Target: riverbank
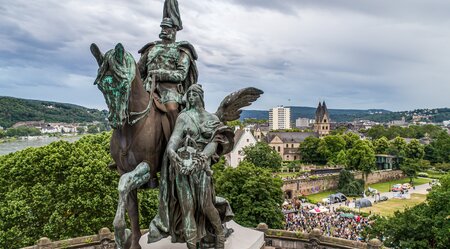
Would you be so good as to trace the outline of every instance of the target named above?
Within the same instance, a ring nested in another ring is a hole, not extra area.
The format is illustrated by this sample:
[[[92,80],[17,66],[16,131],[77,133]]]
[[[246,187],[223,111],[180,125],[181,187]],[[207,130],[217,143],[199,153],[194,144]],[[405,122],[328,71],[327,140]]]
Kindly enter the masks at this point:
[[[63,140],[70,142],[78,141],[83,135],[71,134],[63,134],[65,135],[51,136],[33,136],[14,138],[5,138],[0,140],[0,155],[4,155],[18,151],[30,147],[39,147],[44,146],[56,141]]]

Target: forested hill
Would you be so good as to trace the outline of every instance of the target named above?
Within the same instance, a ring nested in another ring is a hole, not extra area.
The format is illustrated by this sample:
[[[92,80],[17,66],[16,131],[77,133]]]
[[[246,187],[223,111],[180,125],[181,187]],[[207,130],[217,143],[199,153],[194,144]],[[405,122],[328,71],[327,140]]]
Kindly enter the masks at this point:
[[[36,100],[32,100],[0,96],[0,126],[7,129],[17,122],[30,121],[38,121],[43,120],[46,122],[56,122],[77,123],[99,121],[104,122],[107,114],[96,109],[91,109],[76,105],[71,104]]]
[[[352,121],[355,119],[381,119],[388,118],[393,120],[397,119],[401,119],[401,116],[387,110],[375,109],[364,110],[346,109],[329,109],[330,117],[331,120],[337,122]],[[313,119],[315,118],[316,107],[308,107],[288,106],[286,107],[291,108],[291,121],[294,122],[298,117]],[[268,120],[269,116],[269,111],[249,110],[244,110],[241,116],[241,120],[248,118],[264,119]]]
[[[450,120],[450,108],[436,108],[434,109],[418,109],[410,111],[402,111],[396,112],[380,109],[357,110],[353,109],[328,109],[332,122],[350,122],[356,120],[369,120],[382,123],[397,120],[401,120],[403,116],[407,121],[411,121],[414,116],[419,117],[419,121],[433,122],[438,123],[446,120]],[[291,122],[295,122],[296,119],[300,117],[305,118],[314,119],[316,108],[310,107],[286,106],[291,109]],[[244,110],[241,115],[241,121],[247,118],[251,118],[268,120],[269,116],[269,111],[253,110]]]

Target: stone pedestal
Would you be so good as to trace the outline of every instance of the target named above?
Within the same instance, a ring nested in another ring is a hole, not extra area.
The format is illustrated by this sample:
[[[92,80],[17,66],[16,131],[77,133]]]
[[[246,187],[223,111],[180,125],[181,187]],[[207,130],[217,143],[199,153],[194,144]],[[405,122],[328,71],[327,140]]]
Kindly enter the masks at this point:
[[[248,228],[243,227],[233,221],[227,222],[227,227],[233,229],[234,231],[227,240],[225,244],[225,249],[259,249],[263,248],[264,243],[264,233],[259,231]],[[140,244],[143,249],[187,249],[186,244],[178,243],[171,243],[170,237],[164,239],[152,244],[147,244],[147,234],[144,234],[140,240]]]

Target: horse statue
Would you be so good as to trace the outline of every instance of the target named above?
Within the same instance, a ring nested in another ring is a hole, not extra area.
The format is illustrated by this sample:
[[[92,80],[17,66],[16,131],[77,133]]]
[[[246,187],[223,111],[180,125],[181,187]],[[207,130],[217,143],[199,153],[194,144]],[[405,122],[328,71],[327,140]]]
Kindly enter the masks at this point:
[[[135,61],[131,54],[119,43],[114,48],[103,55],[95,43],[89,47],[99,66],[98,73],[95,83],[103,94],[109,110],[108,120],[113,130],[110,146],[110,153],[115,163],[111,165],[117,169],[120,175],[119,185],[118,183],[119,198],[117,210],[113,223],[116,243],[120,249],[127,248],[140,249],[139,240],[141,236],[139,224],[137,189],[141,187],[158,188],[157,173],[160,169],[162,157],[168,140],[166,136],[170,135],[163,124],[168,121],[164,114],[164,106],[158,102],[153,90],[151,94],[145,90]],[[131,231],[126,228],[125,214],[127,210],[131,225]]]
[[[95,43],[89,47],[99,66],[98,74],[94,83],[103,94],[109,110],[108,121],[113,130],[110,145],[110,153],[115,163],[111,165],[118,170],[120,177],[118,186],[119,196],[118,205],[113,223],[116,244],[119,249],[141,249],[139,242],[141,235],[139,224],[137,189],[141,187],[158,188],[157,172],[161,172],[160,201],[159,212],[150,225],[149,237],[149,243],[154,242],[168,235],[168,230],[173,222],[168,220],[168,203],[169,193],[167,180],[169,176],[163,162],[165,150],[171,134],[169,122],[165,107],[159,100],[159,96],[154,89],[156,84],[154,76],[150,91],[146,91],[135,61],[131,54],[125,50],[122,44],[118,43],[114,48],[103,54]],[[264,92],[251,86],[232,93],[225,97],[215,114],[217,119],[224,123],[228,121],[239,119],[243,107],[248,106],[260,97]],[[125,217],[127,211],[131,225],[131,230],[127,229]],[[150,232],[156,232],[156,237],[151,237]],[[161,235],[157,230],[164,227]],[[234,146],[233,142],[228,146]]]

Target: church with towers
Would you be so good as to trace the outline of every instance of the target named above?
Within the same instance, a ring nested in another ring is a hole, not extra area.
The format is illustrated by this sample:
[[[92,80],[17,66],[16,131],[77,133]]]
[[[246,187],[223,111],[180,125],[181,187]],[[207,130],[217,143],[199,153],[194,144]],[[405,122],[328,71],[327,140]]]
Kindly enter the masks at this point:
[[[314,132],[318,133],[320,138],[324,136],[329,135],[330,131],[330,121],[329,114],[325,101],[321,102],[323,103],[319,102],[315,115]]]

